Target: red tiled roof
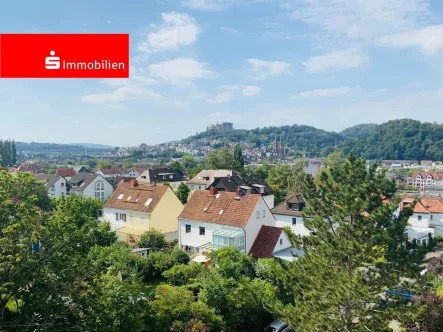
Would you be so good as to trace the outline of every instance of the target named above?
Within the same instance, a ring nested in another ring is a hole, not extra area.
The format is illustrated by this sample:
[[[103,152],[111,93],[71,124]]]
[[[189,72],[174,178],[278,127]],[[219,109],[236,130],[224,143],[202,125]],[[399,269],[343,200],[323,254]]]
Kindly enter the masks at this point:
[[[139,184],[133,188],[131,183],[125,182],[121,182],[107,201],[104,206],[106,208],[112,208],[129,210],[134,211],[148,212],[151,213],[155,208],[165,193],[170,188],[167,186],[155,186],[148,184]],[[146,204],[149,199],[152,199],[148,206]]]
[[[417,202],[416,203],[414,207],[414,213],[419,213],[423,214],[436,213],[443,214],[443,199],[441,198],[432,198],[424,197],[417,200],[411,199],[413,198],[408,197],[408,198],[403,199],[401,205],[402,209],[404,207],[404,203],[408,203],[411,204],[415,201]]]
[[[413,175],[414,179],[415,177],[416,179],[417,175],[420,175],[422,179],[426,179],[428,175],[432,175],[430,176],[434,179],[442,179],[442,175],[443,174],[434,172],[435,173],[427,172],[414,172]]]
[[[36,174],[42,172],[38,165],[31,163],[22,163],[17,169],[18,172],[31,172]]]
[[[102,168],[98,170],[103,174],[107,175],[116,174],[126,174],[126,170],[122,168],[114,168],[106,169]]]
[[[56,174],[57,175],[64,177],[71,177],[75,175],[76,174],[75,170],[67,168],[68,169],[57,169]]]
[[[258,258],[272,258],[273,251],[278,241],[283,230],[282,228],[270,226],[265,226],[263,225],[260,230],[249,252],[253,257]]]
[[[198,221],[232,226],[245,228],[259,200],[262,199],[260,194],[251,194],[245,195],[237,199],[235,192],[219,192],[215,195],[210,195],[208,190],[200,190],[193,193],[193,194],[179,217],[181,219],[193,220]]]

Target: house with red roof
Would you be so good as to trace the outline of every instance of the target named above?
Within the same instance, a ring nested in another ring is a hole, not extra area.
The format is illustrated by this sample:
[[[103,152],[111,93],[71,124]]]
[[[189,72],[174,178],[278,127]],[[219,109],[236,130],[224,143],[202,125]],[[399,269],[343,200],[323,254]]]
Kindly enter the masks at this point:
[[[435,172],[415,172],[411,178],[409,178],[409,185],[418,187],[423,188],[426,186],[442,186],[443,184],[443,173]]]
[[[423,244],[427,243],[429,234],[433,237],[439,235],[443,236],[443,198],[429,197],[419,197],[421,198],[405,197],[400,204],[400,208],[403,209],[409,207],[413,208],[413,215],[409,218],[407,228],[408,240],[411,241],[415,239],[418,243]]]
[[[17,172],[26,172],[34,174],[38,174],[43,172],[42,171],[37,164],[31,163],[23,163],[17,168]]]
[[[55,174],[59,176],[63,177],[67,180],[70,180],[75,174],[76,176],[76,171],[73,169],[68,168],[65,168],[61,169],[57,169]]]
[[[260,230],[249,252],[254,258],[278,258],[289,261],[295,260],[297,256],[303,255],[303,250],[298,250],[292,246],[292,244],[288,236],[283,228],[263,225]]]
[[[227,246],[234,246],[243,252],[248,253],[250,250],[262,226],[275,226],[276,221],[261,194],[246,194],[239,189],[235,192],[219,191],[213,186],[209,190],[198,190],[194,192],[187,204],[178,218],[179,234],[179,240],[178,244],[181,249],[194,253],[208,251],[221,248]]]

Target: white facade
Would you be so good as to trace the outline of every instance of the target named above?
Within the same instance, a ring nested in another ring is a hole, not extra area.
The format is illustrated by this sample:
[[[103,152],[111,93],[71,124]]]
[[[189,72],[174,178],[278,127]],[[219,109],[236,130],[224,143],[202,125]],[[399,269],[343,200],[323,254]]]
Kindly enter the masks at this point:
[[[262,225],[271,226],[276,226],[276,221],[262,197],[258,202],[245,228],[239,227],[227,226],[220,224],[199,221],[191,220],[179,219],[179,247],[184,250],[187,246],[193,252],[197,252],[199,247],[203,247],[208,250],[212,249],[213,234],[216,230],[225,229],[230,229],[239,231],[245,233],[244,242],[244,252],[249,252],[250,249]],[[204,229],[204,234],[201,234],[200,228]]]
[[[285,249],[293,247],[292,246],[292,244],[290,240],[285,231],[282,231],[280,235],[279,239],[276,244],[273,250],[273,253],[275,253]]]
[[[278,214],[274,214],[274,216],[276,220],[276,226],[279,227],[283,228],[289,225],[291,229],[294,234],[302,236],[306,236],[310,234],[309,230],[304,226],[303,217],[299,216],[291,216]]]
[[[68,195],[67,194],[67,182],[65,178],[61,177],[52,185],[52,186],[48,188],[48,194],[50,198],[57,198]]]
[[[262,196],[269,208],[270,209],[274,208],[274,194],[269,195],[263,196]]]
[[[128,173],[127,172],[127,177],[129,177],[138,178],[141,174],[135,169],[130,169]]]
[[[124,177],[129,177],[129,174],[124,170],[123,170],[119,173],[104,174],[101,170],[99,170],[95,173],[98,174],[105,178],[109,178]]]
[[[81,191],[73,191],[71,192],[85,197],[92,198],[96,198],[104,200],[107,200],[112,193],[113,193],[114,189],[110,183],[106,179],[99,174],[91,183]]]
[[[426,239],[429,233],[431,233],[431,236],[439,235],[443,236],[443,214],[435,213],[414,213],[408,220],[407,232],[409,241],[416,239],[417,241]]]

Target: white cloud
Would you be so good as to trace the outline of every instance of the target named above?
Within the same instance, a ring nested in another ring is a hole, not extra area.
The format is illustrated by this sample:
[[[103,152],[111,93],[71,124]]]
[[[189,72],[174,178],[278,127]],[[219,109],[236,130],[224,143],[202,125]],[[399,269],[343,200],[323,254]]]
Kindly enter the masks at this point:
[[[201,30],[196,21],[190,16],[186,14],[174,12],[162,13],[163,24],[159,25],[153,25],[152,27],[154,31],[149,32],[146,40],[137,45],[139,50],[146,53],[154,53],[163,51],[176,50],[181,46],[185,46],[193,44],[197,39],[198,35],[201,31]]]
[[[214,98],[211,98],[207,99],[207,102],[212,103],[225,103],[231,101],[233,96],[233,93],[229,91],[224,91],[226,92],[222,92],[214,96]]]
[[[235,5],[253,4],[254,3],[262,2],[265,0],[183,0],[181,5],[191,8],[195,10],[205,11],[209,12],[222,11],[227,9]]]
[[[368,57],[360,51],[356,49],[347,49],[349,50],[331,52],[331,53],[319,56],[315,56],[310,58],[305,62],[303,62],[306,71],[311,72],[324,72],[330,70],[338,70],[354,68],[358,67],[364,64],[368,61]]]
[[[443,50],[443,25],[433,25],[425,28],[404,33],[394,34],[383,37],[377,41],[382,45],[397,48],[414,47],[418,47],[424,54],[429,55],[433,55],[442,50]]]
[[[255,59],[247,59],[248,63],[251,65],[251,69],[255,74],[255,78],[258,80],[265,80],[271,76],[275,76],[283,74],[289,74],[290,65],[288,63],[281,61],[266,61]]]
[[[163,97],[153,91],[142,88],[136,87],[121,87],[109,93],[97,94],[92,94],[84,96],[81,98],[83,102],[90,103],[102,103],[114,101],[120,101],[138,99],[158,99]]]
[[[261,92],[261,87],[255,86],[244,86],[242,90],[242,94],[247,97],[251,97],[257,95]]]
[[[175,85],[182,86],[191,84],[194,79],[207,79],[215,77],[216,74],[206,68],[207,64],[199,62],[192,58],[179,58],[177,59],[149,65],[149,74],[152,76]]]
[[[341,96],[345,95],[349,93],[351,89],[348,87],[339,87],[341,88],[322,89],[318,89],[300,92],[298,95],[295,95],[291,97],[292,99],[305,98],[307,99],[312,98],[332,97]]]
[[[291,18],[300,20],[306,23],[317,27],[340,38],[345,37],[350,39],[369,40],[383,36],[388,31],[395,33],[402,32],[414,29],[418,24],[426,20],[429,15],[429,5],[428,0],[286,0],[284,7],[292,11],[289,15]]]
[[[148,77],[146,73],[142,70],[133,66],[130,66],[129,74],[129,78],[125,79],[118,78],[114,78],[104,79],[104,84],[111,86],[132,86],[137,85],[135,86],[152,85],[158,83],[154,78]]]

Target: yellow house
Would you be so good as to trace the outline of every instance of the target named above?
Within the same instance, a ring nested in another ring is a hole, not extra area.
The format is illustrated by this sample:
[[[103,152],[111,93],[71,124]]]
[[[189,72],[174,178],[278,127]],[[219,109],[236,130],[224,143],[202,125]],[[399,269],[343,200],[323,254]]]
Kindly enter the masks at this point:
[[[154,184],[140,184],[134,179],[129,182],[124,182],[119,185],[104,205],[103,214],[103,220],[111,222],[111,228],[116,231],[119,240],[129,243],[134,243],[139,239],[140,235],[149,230],[155,229],[163,233],[167,240],[178,239],[178,223],[177,219],[184,207],[169,186],[157,186]]]

